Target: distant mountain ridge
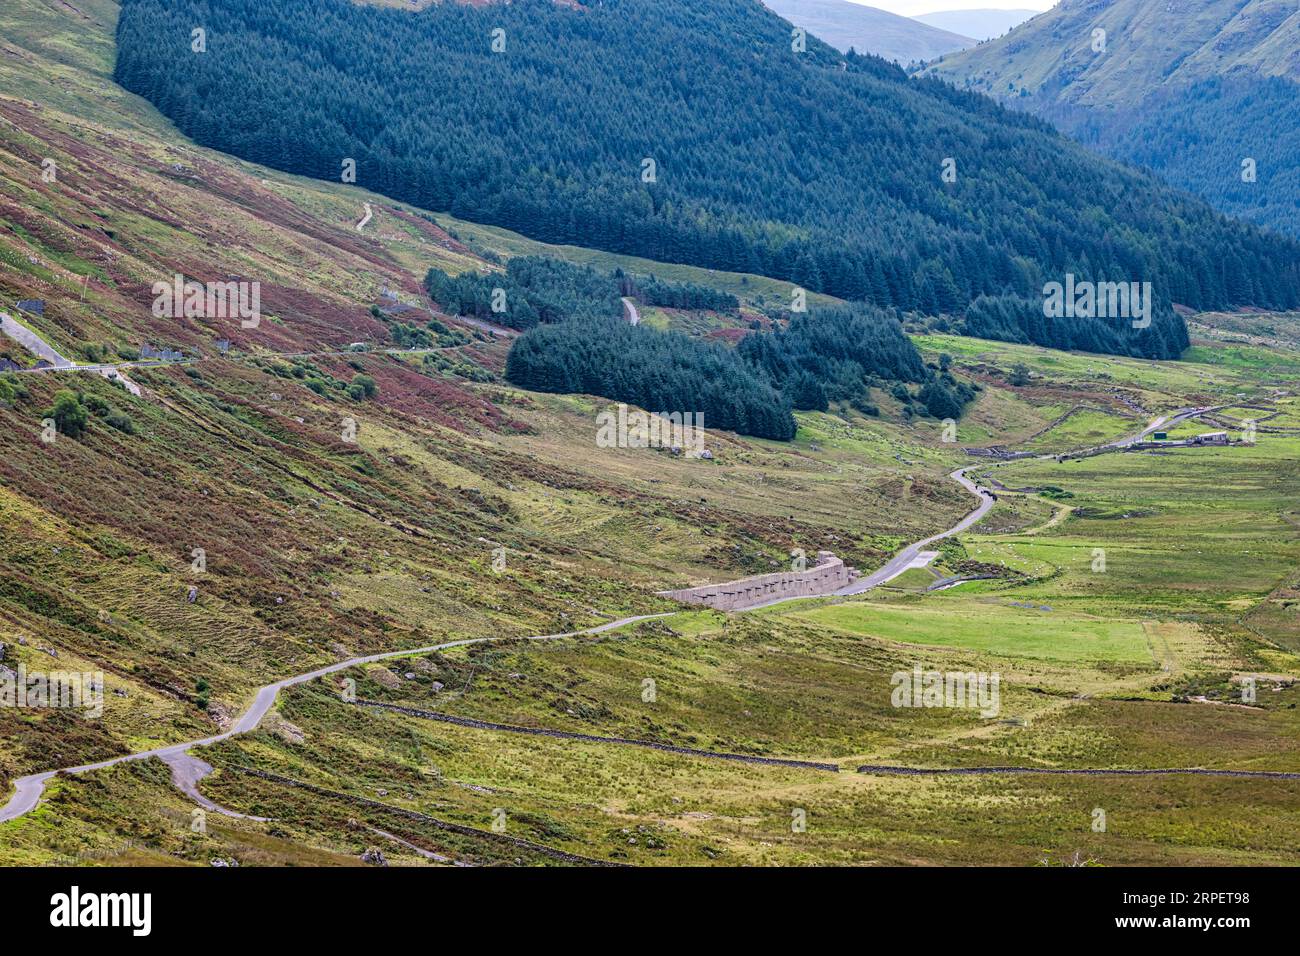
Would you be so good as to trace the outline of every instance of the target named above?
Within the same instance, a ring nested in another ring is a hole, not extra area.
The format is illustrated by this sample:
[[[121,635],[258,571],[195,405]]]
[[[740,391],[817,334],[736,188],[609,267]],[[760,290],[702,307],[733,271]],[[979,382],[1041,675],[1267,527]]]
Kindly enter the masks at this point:
[[[1078,138],[1112,156],[1149,167],[1175,185],[1199,194],[1223,211],[1300,236],[1300,8],[1295,0],[1066,0],[1014,30],[1011,34],[931,63],[926,72],[1047,118]]]
[[[1126,107],[1161,88],[1181,88],[1206,80],[1240,73],[1258,77],[1280,76],[1300,82],[1300,5],[1293,0],[1063,0],[1059,5],[1027,22],[1007,36],[947,58],[932,71],[1003,99],[1027,96],[1092,107]],[[1094,30],[1105,30],[1105,49],[1095,50]]]
[[[943,28],[846,0],[763,0],[764,5],[796,26],[802,27],[841,52],[853,49],[860,53],[869,53],[906,65],[974,46],[976,40]]]
[[[982,42],[1002,35],[1036,15],[1038,11],[1023,9],[985,9],[943,11],[913,16],[915,20],[940,29],[953,32]]]

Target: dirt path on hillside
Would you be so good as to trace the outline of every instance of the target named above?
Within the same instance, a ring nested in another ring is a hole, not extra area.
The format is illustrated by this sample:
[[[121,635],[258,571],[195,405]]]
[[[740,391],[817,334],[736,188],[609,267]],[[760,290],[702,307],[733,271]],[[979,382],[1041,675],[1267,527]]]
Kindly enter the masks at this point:
[[[1075,511],[1074,507],[1062,505],[1052,502],[1047,502],[1055,509],[1052,517],[1047,521],[1035,527],[1018,532],[1019,535],[1028,536],[1038,535],[1059,525]],[[1046,501],[1047,499],[1038,498],[1038,500]]]
[[[625,297],[621,300],[624,307],[624,314],[626,319],[630,325],[635,326],[639,325],[640,320],[640,316],[636,306],[632,299]]]

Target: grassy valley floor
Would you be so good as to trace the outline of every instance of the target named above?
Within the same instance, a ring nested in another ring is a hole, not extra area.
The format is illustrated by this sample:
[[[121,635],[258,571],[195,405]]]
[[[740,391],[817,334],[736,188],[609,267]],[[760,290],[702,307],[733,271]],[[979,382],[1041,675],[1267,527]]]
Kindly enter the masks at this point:
[[[790,295],[784,284],[553,246],[400,205],[359,189],[277,174],[188,144],[145,104],[111,85],[113,2],[16,0],[0,14],[0,178],[0,302],[43,298],[46,314],[22,320],[78,361],[154,343],[183,350],[185,363],[130,370],[137,397],[88,372],[14,373],[26,394],[0,406],[0,634],[6,665],[105,672],[104,717],[0,708],[0,800],[19,776],[215,734],[245,709],[258,685],[356,656],[484,636],[494,641],[350,669],[285,691],[259,730],[195,752],[216,769],[198,785],[207,800],[262,821],[207,812],[203,823],[157,759],[53,780],[36,811],[0,826],[0,864],[354,865],[371,845],[399,864],[1057,864],[1079,857],[1107,865],[1300,863],[1300,781],[1192,777],[901,777],[857,772],[858,766],[1300,770],[1300,401],[1292,394],[1300,352],[1284,317],[1199,317],[1187,362],[1145,362],[925,333],[915,340],[929,361],[943,355],[984,389],[946,442],[941,421],[904,418],[894,398],[873,390],[881,415],[802,413],[790,444],[709,433],[710,461],[594,445],[599,398],[524,393],[501,380],[508,340],[450,317],[434,350],[394,355],[393,323],[372,310],[385,288],[431,319],[419,282],[427,268],[493,270],[507,256],[537,253],[716,286],[742,299],[741,317],[647,309],[646,323],[725,338]],[[951,526],[975,503],[947,474],[971,464],[1000,498],[974,529],[936,545],[937,560],[859,598],[797,602],[743,615],[681,609],[653,592],[784,568],[793,549],[833,551],[866,572],[909,543]],[[177,271],[199,276],[266,275],[270,318],[256,331],[152,316],[148,283]],[[1061,453],[1138,433],[1155,417],[1208,405],[1235,434],[1258,416],[1254,444],[1000,463],[969,448]],[[998,711],[892,706],[893,676],[916,669],[998,674]],[[345,701],[356,698],[473,721],[837,766],[838,773],[456,724]],[[77,388],[128,415],[130,432],[93,419],[85,437],[40,441],[41,422],[59,388]],[[515,641],[655,611],[672,615],[608,633],[545,643]],[[359,399],[345,390],[357,373],[373,377],[378,394]],[[43,156],[65,170],[58,185],[40,181]]]

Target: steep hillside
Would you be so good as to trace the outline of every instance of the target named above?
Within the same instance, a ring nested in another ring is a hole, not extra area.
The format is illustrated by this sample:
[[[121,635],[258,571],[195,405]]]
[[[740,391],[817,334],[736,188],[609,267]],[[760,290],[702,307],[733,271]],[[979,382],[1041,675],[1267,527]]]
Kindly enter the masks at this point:
[[[787,279],[804,288],[930,314],[957,313],[982,293],[1041,298],[1043,284],[1066,275],[1153,283],[1158,297],[1194,307],[1232,303],[1287,306],[1300,300],[1300,247],[1227,222],[1145,176],[1098,160],[1032,120],[932,81],[913,81],[878,57],[844,57],[814,39],[803,53],[793,51],[789,25],[753,0],[616,0],[588,8],[533,1],[483,9],[445,4],[414,13],[357,6],[345,0],[216,0],[214,5],[128,0],[119,28],[118,81],[152,100],[198,141],[270,165],[333,180],[355,159],[359,183],[400,198],[545,239]],[[1139,331],[1112,321],[1120,349],[1133,354],[1172,357],[1186,344],[1178,320],[1162,319]],[[205,54],[190,50],[195,19],[211,20]]]
[[[802,27],[841,52],[854,51],[871,54],[906,65],[918,61],[928,61],[940,55],[973,46],[975,41],[967,36],[933,25],[846,0],[762,0],[766,6],[794,25]]]
[[[37,807],[0,823],[0,866],[191,866],[220,876],[237,895],[255,866],[646,865],[1033,865],[1082,857],[1102,864],[1295,865],[1300,789],[1278,777],[1098,775],[1088,767],[1294,771],[1300,766],[1299,651],[1300,405],[1288,319],[1254,313],[1206,318],[1226,336],[1174,362],[1080,354],[946,335],[912,336],[899,377],[952,374],[984,386],[957,426],[916,415],[907,388],[852,372],[855,344],[885,358],[901,336],[840,342],[872,308],[808,296],[814,308],[776,337],[746,338],[736,350],[768,363],[830,355],[871,403],[797,414],[793,442],[750,440],[706,426],[709,459],[599,443],[593,396],[526,391],[501,378],[514,332],[461,310],[430,276],[501,276],[538,293],[514,258],[561,258],[619,274],[647,305],[642,320],[701,336],[785,327],[787,283],[553,244],[404,204],[356,185],[297,177],[196,145],[111,77],[118,5],[110,0],[7,0],[0,8],[0,312],[28,300],[14,325],[74,358],[124,364],[138,395],[85,368],[42,368],[17,340],[1,338],[0,432],[0,669],[86,673],[103,691],[103,711],[0,703],[0,806],[8,810],[16,777],[211,737],[246,710],[259,686],[327,666],[343,668],[283,689],[255,729],[189,751],[214,772],[185,789],[157,757],[49,778]],[[769,572],[824,547],[865,571],[962,518],[974,501],[948,474],[975,463],[999,494],[981,522],[934,545],[941,553],[862,599],[798,602],[743,616],[682,608],[653,592]],[[1258,443],[1003,463],[964,452],[995,445],[1058,452],[1136,432],[1156,414],[1216,405],[1227,429],[1260,415]],[[154,314],[152,283],[175,275],[261,277],[267,313],[259,324]],[[969,708],[897,707],[892,676],[919,667],[999,675],[998,719]],[[908,777],[859,772],[863,764],[936,768],[1027,766],[1080,771],[1079,775]],[[668,614],[597,634],[528,641],[641,612]],[[85,410],[84,427],[45,434],[55,408]],[[1247,672],[1261,678],[1258,707],[1229,706]],[[129,358],[146,343],[182,353],[147,365]],[[377,911],[385,926],[425,925],[392,904]],[[1090,827],[1093,806],[1123,823],[1107,832]],[[577,279],[536,308],[565,307]]]
[[[1042,115],[1111,156],[1150,167],[1173,184],[1199,194],[1222,210],[1274,228],[1300,235],[1300,172],[1300,7],[1289,0],[1066,0],[1007,36],[932,64],[927,72]]]
[[[497,230],[460,241],[421,212],[351,186],[302,180],[202,149],[184,140],[150,107],[111,82],[116,3],[94,0],[56,8],[40,0],[16,0],[0,9],[0,308],[73,360],[132,364],[145,344],[180,352],[178,360],[127,368],[137,396],[89,371],[34,369],[35,355],[0,336],[0,357],[27,370],[0,374],[0,634],[5,668],[59,666],[106,674],[103,719],[0,707],[0,802],[16,776],[206,734],[229,725],[256,685],[357,653],[421,645],[439,636],[547,633],[667,605],[652,592],[675,581],[738,577],[785,561],[791,547],[830,548],[865,566],[965,509],[964,494],[941,477],[948,461],[927,445],[936,435],[877,421],[869,445],[812,452],[807,440],[781,449],[710,431],[711,463],[685,462],[656,450],[593,449],[595,405],[588,397],[531,395],[501,381],[509,340],[432,310],[421,286],[427,269],[491,271],[512,248],[539,245]],[[235,321],[154,315],[152,284],[178,274],[198,279],[260,276],[265,315],[255,329]],[[90,413],[83,433],[42,440],[43,421],[61,394]],[[417,327],[430,343],[411,353],[400,327]],[[915,482],[894,455],[931,465]],[[737,288],[765,290],[757,277],[736,277]],[[890,508],[906,487],[916,510]],[[42,310],[16,313],[18,301],[40,301]],[[506,550],[505,570],[491,568],[496,548]],[[888,417],[899,405],[878,395]]]

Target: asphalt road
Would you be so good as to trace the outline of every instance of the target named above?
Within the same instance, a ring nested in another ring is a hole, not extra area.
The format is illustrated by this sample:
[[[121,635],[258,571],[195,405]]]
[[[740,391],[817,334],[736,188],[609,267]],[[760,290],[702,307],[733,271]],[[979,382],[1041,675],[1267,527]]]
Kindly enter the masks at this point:
[[[190,749],[208,745],[254,730],[274,704],[281,690],[356,666],[409,655],[443,650],[459,646],[503,639],[491,637],[468,639],[423,647],[353,658],[284,679],[259,688],[251,705],[228,730],[212,736],[135,753],[92,764],[29,775],[16,780],[16,792],[0,811],[0,824],[21,817],[37,806],[48,780],[57,773],[78,774],[130,761],[158,757],[170,766],[176,786],[192,798],[199,798],[196,784],[212,769],[206,763],[187,754]],[[989,493],[969,479],[964,468],[952,473],[951,477],[981,499],[978,507],[949,529],[906,547],[882,568],[836,593],[847,595],[860,593],[900,575],[911,566],[926,545],[966,529],[982,518],[994,502]],[[525,639],[543,641],[599,633],[642,621],[669,616],[663,613],[628,617],[587,629],[559,634],[534,636]],[[782,599],[744,610],[749,611],[790,600],[807,600],[802,597]],[[218,812],[234,814],[200,798],[201,805]]]
[[[979,505],[949,529],[906,547],[883,567],[875,572],[859,579],[836,593],[840,595],[855,595],[871,589],[897,577],[913,566],[920,553],[933,543],[964,531],[979,521],[995,503],[991,493],[971,480],[966,473],[973,468],[964,468],[951,473],[951,477],[979,499]]]
[[[203,762],[185,753],[192,748],[209,745],[255,729],[273,705],[280,690],[355,666],[414,654],[427,653],[466,645],[513,638],[484,637],[448,642],[424,647],[352,658],[260,687],[249,709],[226,731],[201,739],[164,746],[95,763],[25,776],[16,780],[16,791],[0,812],[0,824],[25,815],[37,806],[48,780],[57,773],[77,774],[157,756],[171,767],[174,783],[192,797],[196,795],[195,784],[212,769]],[[637,622],[669,616],[667,613],[627,617],[591,628],[558,634],[533,636],[524,639],[537,641],[554,640],[604,632]],[[219,812],[228,812],[206,800],[206,806]]]
[[[484,637],[457,641],[348,659],[260,687],[252,704],[231,728],[217,735],[131,754],[92,764],[33,774],[17,779],[15,793],[0,811],[0,824],[20,817],[37,807],[47,781],[57,773],[78,774],[130,761],[158,757],[171,767],[174,781],[181,790],[210,809],[230,813],[199,796],[196,785],[212,768],[186,752],[190,749],[215,743],[255,729],[274,704],[280,690],[356,666],[399,657],[448,649],[459,646],[513,638]],[[840,596],[859,594],[895,578],[911,567],[928,545],[965,530],[975,524],[988,512],[994,501],[990,493],[966,475],[983,464],[955,470],[950,476],[980,500],[978,506],[950,528],[906,547],[881,568],[837,592]],[[588,629],[559,634],[532,636],[524,639],[542,641],[599,633],[642,621],[670,616],[662,613],[627,617]],[[1136,437],[1114,443],[1117,448],[1141,438],[1167,423],[1173,424],[1201,414],[1210,409],[1183,409],[1173,415],[1156,419]],[[793,600],[808,600],[805,596],[781,599],[743,610],[749,611]],[[887,772],[909,772],[904,768],[894,768]]]
[[[51,367],[40,369],[30,369],[21,371],[36,372],[65,371],[65,370],[93,372],[111,380],[119,380],[128,391],[135,395],[140,395],[140,388],[128,379],[117,366],[109,364],[78,364],[65,357],[34,332],[4,313],[0,313],[0,332],[12,339],[37,356],[51,363]]]

